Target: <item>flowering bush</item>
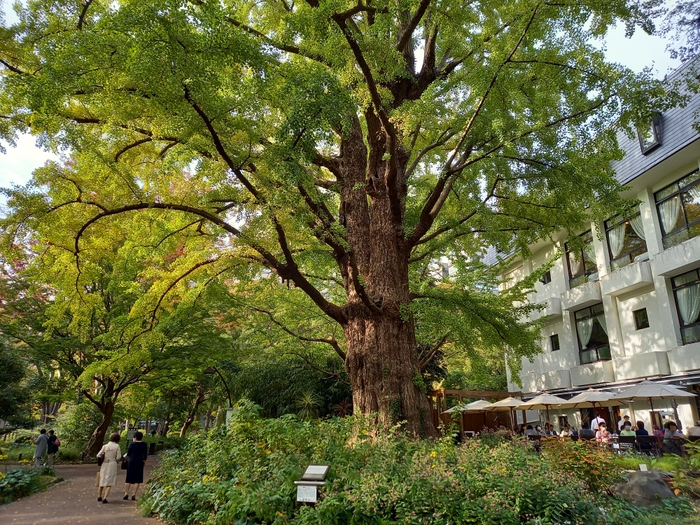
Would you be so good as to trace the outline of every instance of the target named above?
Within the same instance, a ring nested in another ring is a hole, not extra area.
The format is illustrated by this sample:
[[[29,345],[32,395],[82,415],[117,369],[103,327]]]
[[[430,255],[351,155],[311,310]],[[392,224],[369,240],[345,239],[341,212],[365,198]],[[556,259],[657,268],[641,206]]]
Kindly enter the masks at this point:
[[[193,436],[181,450],[164,456],[160,469],[153,473],[142,502],[142,511],[157,514],[166,523],[191,524],[357,525],[560,524],[617,523],[620,512],[631,512],[628,505],[612,501],[598,489],[601,484],[580,472],[578,466],[564,462],[561,454],[548,451],[538,455],[523,442],[502,440],[490,445],[476,439],[456,447],[451,440],[411,440],[388,429],[378,430],[359,417],[319,422],[302,422],[291,416],[275,419],[261,419],[253,406],[244,406],[235,413],[229,429]],[[320,488],[319,501],[314,507],[296,504],[294,480],[299,480],[308,464],[331,465],[326,485]],[[575,461],[576,465],[585,460],[582,455]]]

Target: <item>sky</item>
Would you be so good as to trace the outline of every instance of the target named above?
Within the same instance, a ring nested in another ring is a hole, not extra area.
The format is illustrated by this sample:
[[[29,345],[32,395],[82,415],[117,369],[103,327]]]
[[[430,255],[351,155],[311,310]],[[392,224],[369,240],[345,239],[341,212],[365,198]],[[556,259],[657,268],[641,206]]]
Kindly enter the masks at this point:
[[[637,72],[648,66],[652,66],[657,78],[662,78],[671,70],[681,64],[676,60],[672,60],[666,50],[666,41],[659,37],[647,35],[638,30],[631,39],[625,38],[623,26],[619,26],[610,33],[604,44],[607,49],[606,55],[610,61],[622,64]],[[49,160],[57,159],[56,156],[35,146],[35,137],[24,135],[18,138],[16,147],[12,147],[5,143],[0,142],[6,149],[6,153],[0,153],[0,187],[9,187],[13,185],[24,185],[30,178],[33,170],[44,165]],[[14,15],[6,12],[6,22],[13,22]]]

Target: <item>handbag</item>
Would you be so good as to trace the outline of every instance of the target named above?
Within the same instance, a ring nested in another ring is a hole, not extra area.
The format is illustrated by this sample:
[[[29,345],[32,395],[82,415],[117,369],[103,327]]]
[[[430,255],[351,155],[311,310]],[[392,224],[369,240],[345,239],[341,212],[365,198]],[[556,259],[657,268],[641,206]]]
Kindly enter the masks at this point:
[[[101,467],[104,462],[105,456],[104,458],[104,454],[100,455],[99,453],[97,456],[97,463],[98,467]]]
[[[128,459],[124,457],[123,457],[121,461],[121,470],[127,470],[128,466]]]

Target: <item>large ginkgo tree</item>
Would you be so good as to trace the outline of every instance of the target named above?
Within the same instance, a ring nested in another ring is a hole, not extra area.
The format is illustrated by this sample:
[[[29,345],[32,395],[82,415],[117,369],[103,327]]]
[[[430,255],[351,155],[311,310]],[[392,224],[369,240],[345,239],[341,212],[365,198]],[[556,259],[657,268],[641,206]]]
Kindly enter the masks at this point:
[[[617,154],[615,130],[642,122],[665,104],[659,83],[606,61],[592,40],[617,22],[652,32],[651,3],[619,0],[476,0],[259,0],[30,0],[16,13],[20,22],[0,29],[0,132],[7,140],[28,130],[46,147],[64,152],[69,161],[38,171],[31,184],[8,193],[11,216],[4,226],[10,248],[34,239],[36,257],[53,257],[80,293],[81,265],[111,241],[158,247],[161,239],[181,239],[178,254],[143,281],[162,297],[182,287],[224,282],[271,324],[310,343],[327,343],[345,362],[356,412],[377,413],[382,422],[404,421],[408,432],[434,435],[421,373],[436,352],[449,348],[505,347],[515,371],[522,356],[536,352],[537,328],[521,322],[524,309],[511,306],[526,290],[516,286],[500,296],[493,295],[497,271],[481,262],[486,247],[512,254],[562,228],[577,233],[592,216],[600,218],[622,205],[608,162]],[[127,217],[130,228],[114,238],[102,229]],[[254,304],[266,282],[268,286],[263,306]],[[448,262],[448,270],[435,273],[435,265]]]

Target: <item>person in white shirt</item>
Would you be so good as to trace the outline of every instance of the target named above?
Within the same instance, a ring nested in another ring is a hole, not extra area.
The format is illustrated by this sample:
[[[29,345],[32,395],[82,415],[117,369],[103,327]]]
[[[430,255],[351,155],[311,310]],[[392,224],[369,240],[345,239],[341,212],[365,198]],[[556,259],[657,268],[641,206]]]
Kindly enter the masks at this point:
[[[590,425],[591,430],[597,431],[599,428],[599,426],[602,422],[602,424],[606,424],[606,422],[603,417],[597,416],[591,421],[591,427]]]
[[[698,422],[695,422],[695,426],[689,428],[688,431],[688,436],[691,437],[700,437],[700,421],[696,421]]]
[[[631,425],[630,416],[628,415],[624,415],[622,419],[618,422],[618,428],[621,432],[624,428],[625,424],[630,423],[630,427]]]

